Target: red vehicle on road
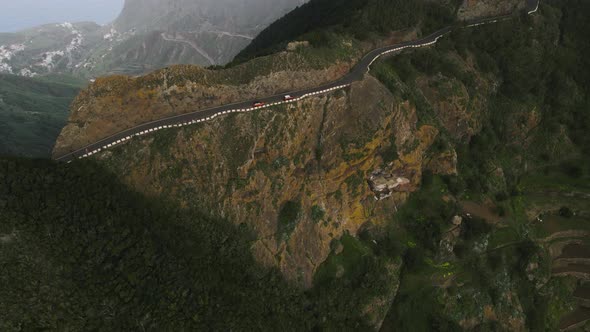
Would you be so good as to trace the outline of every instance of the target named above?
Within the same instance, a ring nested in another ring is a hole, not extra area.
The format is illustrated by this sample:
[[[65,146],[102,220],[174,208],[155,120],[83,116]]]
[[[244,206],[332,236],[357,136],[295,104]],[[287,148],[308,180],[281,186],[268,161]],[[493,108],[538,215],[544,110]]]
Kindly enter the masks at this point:
[[[286,101],[293,100],[294,98],[293,96],[289,95],[285,95],[284,97],[284,101]]]
[[[265,105],[265,103],[263,102],[255,102],[253,105],[253,107],[260,107]]]

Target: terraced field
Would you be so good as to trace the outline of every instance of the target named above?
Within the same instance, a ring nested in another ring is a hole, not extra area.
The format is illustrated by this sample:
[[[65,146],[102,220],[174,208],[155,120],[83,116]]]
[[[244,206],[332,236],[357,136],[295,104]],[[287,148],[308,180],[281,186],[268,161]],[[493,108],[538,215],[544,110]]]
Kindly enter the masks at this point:
[[[552,277],[557,278],[566,278],[575,285],[575,290],[571,295],[575,303],[574,308],[567,314],[562,317],[559,327],[561,331],[582,330],[590,327],[590,190],[584,185],[587,181],[587,174],[570,175],[561,173],[555,168],[545,169],[545,176],[534,175],[523,181],[527,191],[525,195],[528,207],[527,214],[536,215],[533,229],[534,235],[538,240],[548,251],[552,259]],[[583,172],[590,172],[587,168],[587,161],[576,161],[572,164],[579,165]]]

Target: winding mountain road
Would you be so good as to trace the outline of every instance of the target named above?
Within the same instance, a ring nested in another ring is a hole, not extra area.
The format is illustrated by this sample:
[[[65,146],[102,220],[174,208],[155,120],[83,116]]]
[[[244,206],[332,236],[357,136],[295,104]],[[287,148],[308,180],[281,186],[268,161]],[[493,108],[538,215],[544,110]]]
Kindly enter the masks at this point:
[[[143,136],[159,130],[189,125],[209,121],[219,116],[234,113],[250,112],[258,109],[267,108],[278,105],[296,102],[305,98],[316,95],[323,94],[350,86],[353,82],[362,80],[365,74],[370,70],[370,66],[380,57],[409,48],[415,48],[433,45],[442,37],[452,31],[452,27],[446,27],[420,39],[375,49],[364,56],[352,69],[348,74],[336,81],[317,87],[275,95],[255,100],[266,104],[258,107],[252,107],[254,100],[235,103],[173,116],[145,123],[125,130],[82,148],[55,158],[55,161],[70,162],[76,159],[85,158],[125,142],[137,136]],[[513,14],[472,20],[464,22],[467,27],[471,27],[511,18]],[[531,14],[537,11],[539,4],[539,0],[526,0],[526,13]],[[295,98],[287,101],[282,100],[287,93]]]
[[[166,33],[161,33],[161,37],[166,41],[174,42],[179,43],[183,43],[188,45],[199,53],[202,57],[206,58],[210,65],[214,65],[216,61],[203,50],[194,42],[183,37],[178,37],[172,36]]]

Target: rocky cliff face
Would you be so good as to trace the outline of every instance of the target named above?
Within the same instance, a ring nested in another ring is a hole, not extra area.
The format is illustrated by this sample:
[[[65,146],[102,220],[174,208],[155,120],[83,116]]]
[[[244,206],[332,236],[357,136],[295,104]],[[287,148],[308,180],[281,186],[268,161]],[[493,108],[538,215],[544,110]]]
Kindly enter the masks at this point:
[[[219,118],[205,124],[163,131],[97,156],[131,186],[156,197],[165,197],[228,219],[252,230],[256,237],[251,247],[257,259],[266,265],[278,267],[289,280],[305,287],[311,286],[315,273],[331,251],[330,244],[345,234],[356,234],[364,224],[383,225],[412,192],[419,189],[423,171],[428,170],[436,174],[457,174],[457,156],[452,147],[440,145],[441,129],[459,139],[466,139],[479,130],[480,107],[493,84],[484,79],[477,80],[480,88],[471,93],[459,82],[451,82],[453,88],[442,89],[438,81],[445,81],[442,77],[421,79],[426,99],[434,108],[441,126],[419,121],[415,104],[393,94],[376,79],[369,76],[347,89],[322,96],[316,96],[288,106]],[[138,78],[118,77],[100,79],[76,99],[69,123],[58,140],[54,153],[58,155],[139,123],[170,115],[304,86],[311,86],[341,76],[351,65],[342,63],[320,70],[298,70],[296,66],[253,78],[241,76],[252,62],[226,70],[210,71],[192,67],[175,67]],[[277,64],[296,57],[292,52],[277,56]],[[237,85],[226,85],[229,80]]]
[[[184,206],[196,206],[251,228],[257,236],[251,247],[258,260],[267,265],[279,267],[287,278],[306,287],[311,286],[314,273],[330,252],[330,243],[345,233],[355,234],[366,223],[383,224],[410,193],[418,188],[422,171],[431,161],[426,156],[438,133],[435,127],[417,125],[415,107],[395,98],[374,78],[368,78],[346,91],[312,98],[284,108],[231,116],[198,126],[164,132],[160,135],[136,141],[116,151],[104,153],[100,158],[122,176],[125,181],[144,192],[181,201]],[[370,174],[377,169],[384,169],[389,173],[406,177],[409,183],[387,200],[377,201],[367,182]],[[386,164],[382,156],[392,143],[399,152],[399,158]],[[448,173],[455,171],[452,164],[450,169],[440,169]]]

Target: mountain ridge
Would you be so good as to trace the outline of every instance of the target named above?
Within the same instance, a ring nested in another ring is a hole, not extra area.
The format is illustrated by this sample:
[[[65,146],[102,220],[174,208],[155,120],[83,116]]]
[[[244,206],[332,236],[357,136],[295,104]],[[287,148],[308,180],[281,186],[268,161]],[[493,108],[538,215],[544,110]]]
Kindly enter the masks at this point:
[[[132,75],[141,74],[173,64],[195,64],[205,66],[224,64],[232,59],[262,28],[294,7],[303,3],[303,0],[283,0],[270,6],[269,0],[258,0],[248,4],[230,5],[226,2],[203,0],[198,3],[182,0],[153,0],[149,2],[127,0],[121,13],[112,23],[101,26],[87,22],[48,24],[14,33],[0,33],[0,72],[10,73],[25,76],[43,75],[49,73],[66,73],[88,78],[109,74],[124,73]],[[164,34],[174,34],[177,38],[164,38]]]
[[[590,77],[587,70],[589,41],[586,37],[590,7],[586,0],[546,0],[535,15],[514,15],[512,19],[468,29],[455,29],[433,47],[413,49],[373,63],[369,73],[345,88],[326,92],[312,88],[313,95],[296,102],[222,116],[192,126],[165,128],[80,160],[31,167],[18,162],[1,163],[0,207],[11,210],[0,233],[0,245],[8,245],[5,262],[14,262],[23,253],[34,258],[29,265],[7,264],[11,283],[0,284],[0,303],[18,303],[18,311],[10,312],[9,323],[45,322],[110,329],[194,329],[208,323],[216,329],[382,330],[387,331],[522,331],[555,330],[573,326],[567,314],[577,305],[571,293],[588,278],[588,265],[568,266],[572,243],[588,250],[590,160],[588,154]],[[120,76],[100,78],[80,95],[73,109],[71,132],[63,132],[68,144],[97,137],[116,126],[129,127],[129,123],[215,103],[225,104],[250,95],[323,80],[347,71],[365,53],[395,38],[415,40],[423,31],[418,28],[398,32],[388,31],[377,40],[359,40],[339,30],[324,29],[318,39],[294,43],[271,54],[218,70],[176,65],[143,77]],[[78,292],[58,308],[72,308],[74,314],[56,318],[51,306],[71,288],[46,287],[61,296],[22,297],[43,286],[73,279],[80,283],[81,295],[90,294],[91,305],[80,305]],[[68,264],[53,265],[36,246],[47,243],[65,253],[49,257]],[[150,198],[144,205],[132,204],[137,196]],[[234,227],[245,239],[234,237]],[[42,267],[53,273],[35,273]]]
[[[102,145],[97,145],[108,139],[106,138],[89,146],[86,150],[85,156],[87,153],[93,154],[97,152],[101,149],[106,149],[106,145],[110,143],[116,144],[141,134],[143,129],[157,130],[178,124],[171,122],[172,118],[178,118],[179,125],[184,125],[197,122],[201,122],[210,112],[216,112],[215,116],[229,112],[236,112],[241,108],[245,108],[247,112],[253,110],[247,102],[236,103],[234,109],[224,108],[220,105],[219,110],[209,109],[204,109],[202,114],[206,114],[199,118],[198,111],[186,115],[184,121],[178,113],[173,117],[161,119],[160,123],[158,128],[157,120],[152,121],[154,127],[148,128],[137,123],[133,127],[116,134],[111,132],[114,136],[107,138],[112,140],[106,142]],[[339,81],[335,82],[330,86],[325,86],[323,92],[329,91],[336,87],[340,88],[345,87],[354,80],[358,80],[369,70],[369,66],[379,57],[393,51],[402,50],[407,48],[427,46],[434,44],[443,36],[451,31],[451,27],[447,27],[439,30],[420,40],[405,43],[394,49],[398,45],[390,46],[385,46],[379,49],[374,49],[363,57],[346,76],[341,77]],[[79,158],[84,152],[79,150],[80,146],[68,147],[60,135],[60,140],[56,145],[54,156],[59,156],[60,160],[69,160],[74,153]],[[482,19],[472,20],[464,22],[471,26],[497,22],[498,19],[509,18],[512,14]],[[292,91],[287,90],[293,97],[304,97],[308,95],[313,95],[313,89],[308,90]],[[528,0],[526,4],[528,14],[534,13],[538,7],[538,1]],[[267,103],[284,102],[281,100],[273,100],[269,97],[264,99]],[[67,131],[69,131],[68,136],[73,132],[77,132],[77,129],[72,126],[68,126]],[[224,70],[230,74],[232,67]],[[188,118],[190,114],[194,114],[194,118]],[[67,150],[71,153],[61,155]],[[216,106],[220,103],[216,103],[210,106]],[[305,86],[300,86],[299,89],[305,88]],[[349,61],[354,61],[354,59],[349,59]],[[80,126],[77,122],[75,126]],[[277,90],[272,93],[276,94]]]

